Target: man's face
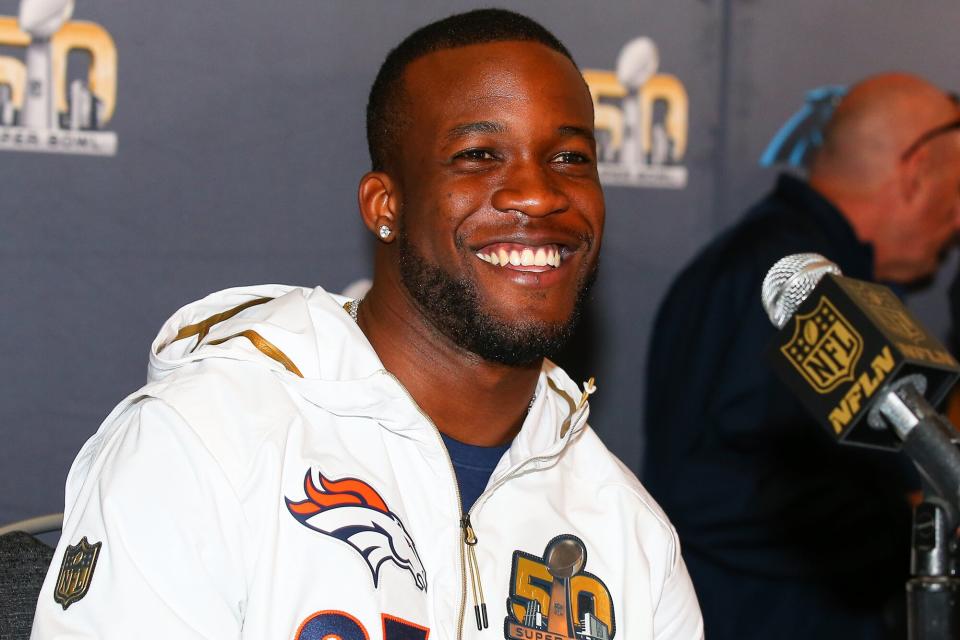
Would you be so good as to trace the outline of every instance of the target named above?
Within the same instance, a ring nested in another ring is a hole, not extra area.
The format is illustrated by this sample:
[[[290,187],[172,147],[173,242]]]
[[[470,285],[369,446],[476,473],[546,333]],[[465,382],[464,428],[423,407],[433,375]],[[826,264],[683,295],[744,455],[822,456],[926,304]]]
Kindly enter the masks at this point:
[[[596,268],[604,217],[603,198],[597,172],[591,98],[578,71],[566,57],[540,44],[524,42],[502,42],[469,46],[432,53],[411,63],[404,74],[405,110],[409,124],[401,134],[393,173],[399,186],[399,262],[401,281],[429,320],[455,343],[487,359],[514,364],[529,363],[559,347],[571,330],[579,304]]]
[[[943,253],[955,238],[960,226],[960,132],[954,132],[930,142],[930,154],[926,159],[925,168],[921,174],[918,195],[905,221],[899,225],[899,237],[896,248],[896,253],[903,268],[904,276],[899,280],[908,282],[932,276],[940,264]]]

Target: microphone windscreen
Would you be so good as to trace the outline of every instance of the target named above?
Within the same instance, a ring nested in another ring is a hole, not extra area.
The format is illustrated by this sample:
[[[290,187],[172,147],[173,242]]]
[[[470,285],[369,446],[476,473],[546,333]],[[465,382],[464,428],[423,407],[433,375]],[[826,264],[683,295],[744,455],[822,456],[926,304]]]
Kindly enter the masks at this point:
[[[777,261],[768,271],[763,281],[761,294],[763,306],[770,320],[778,329],[783,327],[815,288],[825,274],[843,275],[837,265],[818,253],[800,253],[786,256]]]

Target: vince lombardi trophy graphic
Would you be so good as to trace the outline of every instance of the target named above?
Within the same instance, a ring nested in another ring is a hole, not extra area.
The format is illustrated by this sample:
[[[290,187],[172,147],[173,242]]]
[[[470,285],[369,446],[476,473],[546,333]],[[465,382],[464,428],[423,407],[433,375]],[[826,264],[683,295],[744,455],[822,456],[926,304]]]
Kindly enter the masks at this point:
[[[74,8],[74,0],[21,0],[19,11],[19,24],[21,29],[32,37],[27,49],[26,58],[27,82],[22,124],[25,128],[50,130],[58,128],[57,116],[53,83],[51,38],[72,15]]]
[[[548,615],[547,632],[566,638],[576,638],[576,630],[571,603],[570,579],[583,569],[586,559],[586,551],[582,543],[578,539],[571,537],[559,537],[545,551],[544,559],[548,570],[554,579],[552,586]]]
[[[619,82],[630,91],[623,101],[624,120],[628,128],[621,154],[621,161],[631,174],[638,174],[642,167],[647,164],[641,142],[642,136],[640,130],[640,89],[659,69],[659,54],[656,44],[648,37],[639,37],[626,44],[621,51],[617,60],[617,75]]]

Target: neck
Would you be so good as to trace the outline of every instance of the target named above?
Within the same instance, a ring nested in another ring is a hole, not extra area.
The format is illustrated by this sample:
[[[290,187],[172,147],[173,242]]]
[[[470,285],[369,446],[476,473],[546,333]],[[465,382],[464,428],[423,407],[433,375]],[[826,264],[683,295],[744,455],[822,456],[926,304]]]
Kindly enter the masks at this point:
[[[879,280],[897,280],[897,274],[888,272],[887,265],[895,262],[896,255],[889,255],[888,247],[896,247],[896,238],[899,234],[894,227],[887,222],[890,216],[890,203],[895,202],[896,194],[887,185],[873,186],[874,192],[865,192],[861,189],[847,187],[824,180],[810,179],[810,185],[835,206],[849,223],[859,241],[872,245],[874,257],[874,277]],[[889,235],[893,233],[894,242],[889,242]]]
[[[442,433],[467,444],[493,446],[509,442],[520,430],[538,381],[541,362],[517,367],[490,362],[457,346],[432,325],[399,282],[388,289],[399,293],[391,296],[375,286],[364,299],[358,314],[358,323],[387,370],[396,376]]]

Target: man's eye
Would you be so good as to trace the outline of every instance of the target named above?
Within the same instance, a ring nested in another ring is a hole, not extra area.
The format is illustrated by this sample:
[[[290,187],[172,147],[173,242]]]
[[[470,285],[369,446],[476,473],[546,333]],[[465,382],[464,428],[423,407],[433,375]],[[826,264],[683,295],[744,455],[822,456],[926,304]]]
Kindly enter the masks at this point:
[[[454,157],[454,159],[461,159],[471,161],[478,161],[494,159],[494,155],[489,151],[484,149],[468,149],[457,153]]]
[[[570,151],[566,151],[558,154],[554,157],[554,161],[566,164],[584,164],[590,162],[590,158],[583,153]]]

